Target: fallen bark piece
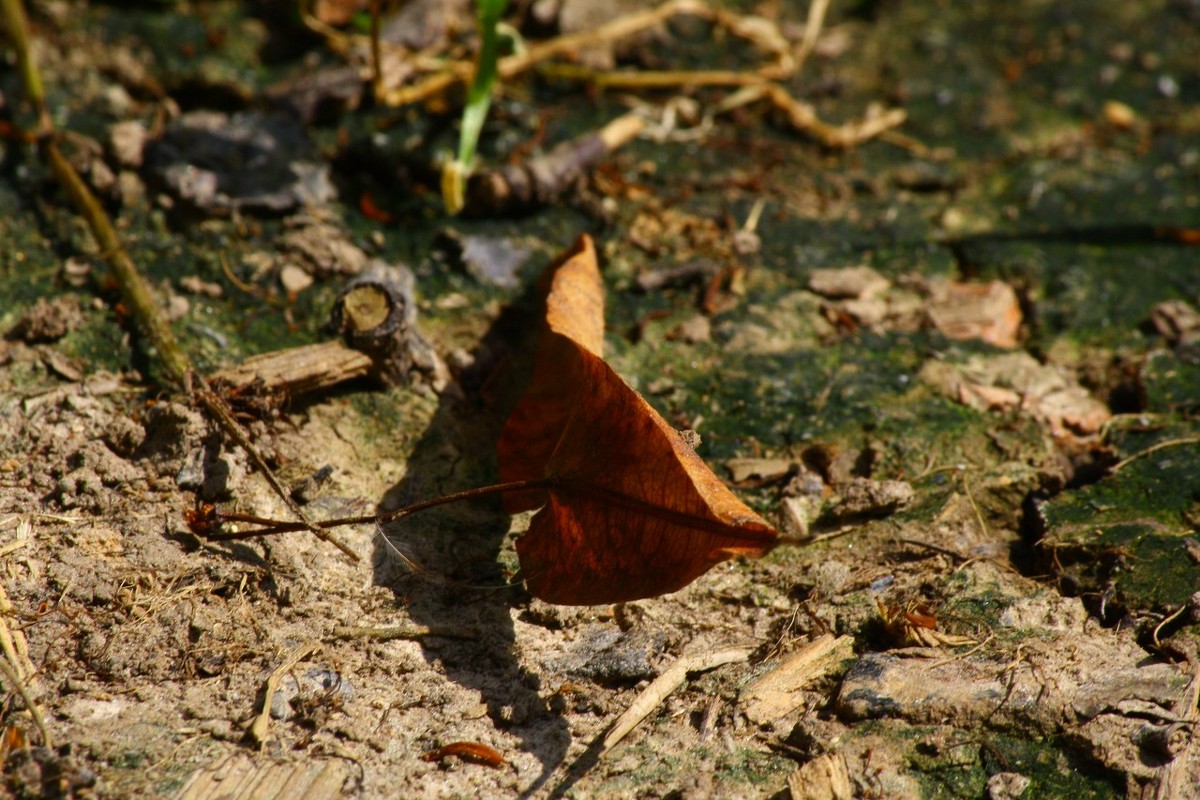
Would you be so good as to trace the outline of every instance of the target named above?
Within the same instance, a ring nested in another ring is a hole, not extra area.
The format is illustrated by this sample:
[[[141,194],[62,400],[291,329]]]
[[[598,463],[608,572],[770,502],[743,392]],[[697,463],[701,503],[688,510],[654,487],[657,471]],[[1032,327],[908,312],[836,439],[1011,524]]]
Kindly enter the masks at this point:
[[[294,396],[330,388],[346,381],[367,376],[373,371],[374,363],[371,357],[340,342],[334,341],[282,350],[250,357],[239,364],[220,371],[211,376],[215,386],[225,384],[235,388],[249,387],[257,384],[266,392],[282,392]]]
[[[741,483],[755,478],[767,481],[777,480],[786,476],[799,464],[795,459],[777,458],[734,458],[726,461],[726,466],[730,473],[732,480],[736,483]]]
[[[852,638],[848,636],[835,637],[831,634],[826,634],[809,643],[743,688],[738,701],[747,718],[756,725],[767,724],[788,714],[801,706],[804,701],[803,689],[835,668],[841,660],[852,656]]]
[[[823,269],[815,269],[809,274],[808,285],[810,290],[817,294],[830,299],[860,299],[880,296],[890,288],[891,282],[875,270],[865,266],[854,267]]]

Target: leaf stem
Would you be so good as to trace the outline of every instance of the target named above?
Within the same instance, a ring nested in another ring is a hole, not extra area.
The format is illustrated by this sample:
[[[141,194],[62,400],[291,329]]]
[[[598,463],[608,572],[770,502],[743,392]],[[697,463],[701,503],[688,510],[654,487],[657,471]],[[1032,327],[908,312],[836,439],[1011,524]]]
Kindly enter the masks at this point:
[[[336,527],[359,524],[380,524],[397,520],[434,507],[492,495],[521,491],[550,489],[554,483],[553,479],[541,478],[490,485],[461,491],[419,502],[385,513],[319,521],[314,524],[323,530]],[[247,514],[220,512],[219,519],[223,521],[241,522],[263,526],[254,530],[218,533],[206,536],[210,540],[221,541],[238,540],[296,531],[305,529],[300,523],[274,520]]]

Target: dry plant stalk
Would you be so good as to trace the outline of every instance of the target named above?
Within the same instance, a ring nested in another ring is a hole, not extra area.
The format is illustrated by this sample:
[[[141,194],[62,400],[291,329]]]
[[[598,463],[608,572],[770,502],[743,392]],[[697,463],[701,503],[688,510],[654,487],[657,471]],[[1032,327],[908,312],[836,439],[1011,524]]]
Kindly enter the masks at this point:
[[[570,54],[590,46],[616,41],[656,25],[675,15],[686,14],[708,17],[712,13],[707,5],[699,0],[669,0],[657,8],[620,17],[596,29],[563,35],[528,47],[524,52],[500,59],[498,66],[499,78],[508,80],[549,59]],[[473,62],[459,62],[446,71],[435,74],[412,86],[401,87],[385,92],[381,100],[387,105],[398,107],[428,100],[443,93],[455,85],[469,82],[473,73]]]
[[[334,628],[332,632],[333,636],[340,639],[351,639],[360,638],[378,641],[405,640],[418,641],[427,637],[436,637],[466,640],[477,640],[479,636],[478,632],[467,627],[448,625],[425,626],[421,625],[408,625],[406,626],[345,626]]]
[[[776,81],[797,73],[816,47],[831,0],[812,0],[801,41],[794,53],[776,27],[757,17],[747,17],[722,9],[713,9],[700,0],[671,0],[656,8],[623,16],[592,30],[567,34],[531,46],[525,52],[499,60],[498,71],[501,79],[510,79],[553,58],[571,54],[586,47],[613,42],[658,24],[673,16],[686,14],[707,18],[774,55],[775,62],[752,71],[709,70],[645,71],[596,71],[572,65],[546,65],[542,71],[555,77],[585,81],[597,87],[630,89],[695,88],[705,86],[743,87],[717,106],[717,114],[764,99],[781,112],[794,130],[832,149],[846,149],[886,134],[904,123],[907,113],[900,109],[871,111],[859,121],[833,125],[820,120],[812,106],[793,97]],[[473,64],[464,60],[417,83],[385,91],[381,100],[388,105],[401,106],[428,100],[471,79]]]
[[[0,659],[0,672],[5,680],[9,685],[11,691],[15,691],[22,699],[42,737],[43,745],[48,748],[54,748],[52,739],[40,708],[30,695],[25,681],[19,677],[14,666],[10,665],[7,657]]]

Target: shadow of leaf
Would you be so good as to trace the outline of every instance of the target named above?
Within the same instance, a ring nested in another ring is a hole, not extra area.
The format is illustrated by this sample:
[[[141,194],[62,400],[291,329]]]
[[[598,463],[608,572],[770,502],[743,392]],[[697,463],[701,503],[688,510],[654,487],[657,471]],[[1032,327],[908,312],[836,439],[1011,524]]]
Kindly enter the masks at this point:
[[[549,711],[540,693],[540,677],[518,664],[511,610],[529,598],[498,563],[511,520],[496,496],[439,508],[393,524],[385,530],[386,540],[376,538],[373,560],[375,584],[392,588],[414,622],[433,628],[471,629],[478,634],[470,640],[429,637],[422,643],[425,659],[440,666],[451,681],[479,692],[494,725],[519,737],[524,751],[537,756],[543,770],[525,792],[534,792],[545,784],[565,758],[571,738],[564,718]],[[530,291],[502,313],[473,351],[474,365],[460,376],[461,393],[444,392],[434,416],[409,457],[405,478],[385,494],[380,506],[383,511],[423,499],[497,482],[495,442],[522,382],[537,325],[534,293]],[[492,399],[494,383],[513,388],[511,401]]]

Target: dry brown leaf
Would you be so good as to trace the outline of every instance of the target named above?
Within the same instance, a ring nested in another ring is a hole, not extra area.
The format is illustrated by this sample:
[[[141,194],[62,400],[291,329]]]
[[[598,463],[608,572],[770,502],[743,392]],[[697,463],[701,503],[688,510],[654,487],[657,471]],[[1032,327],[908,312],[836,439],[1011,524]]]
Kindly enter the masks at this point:
[[[540,342],[531,383],[507,423],[497,447],[502,481],[540,480],[545,488],[508,495],[505,503],[512,513],[543,506],[516,545],[524,578],[532,595],[553,603],[581,605],[637,600],[678,590],[716,564],[736,555],[761,556],[778,542],[776,530],[734,496],[672,427],[603,360],[603,287],[592,242],[585,235],[542,276],[546,299],[546,326]]]

